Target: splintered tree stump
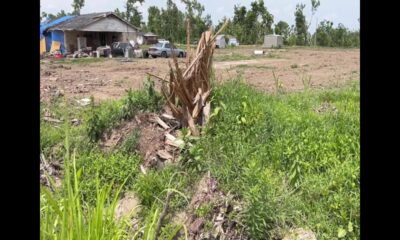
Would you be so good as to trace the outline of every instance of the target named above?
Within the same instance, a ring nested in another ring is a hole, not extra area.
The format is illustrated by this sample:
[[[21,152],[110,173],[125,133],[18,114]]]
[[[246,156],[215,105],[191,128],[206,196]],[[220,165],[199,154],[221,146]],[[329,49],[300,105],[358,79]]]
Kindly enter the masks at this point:
[[[219,31],[215,34],[210,30],[202,33],[201,37],[196,50],[194,53],[188,48],[186,59],[186,69],[179,69],[177,58],[173,53],[173,63],[169,62],[170,72],[169,77],[169,81],[162,81],[162,92],[167,101],[167,103],[170,107],[174,117],[180,121],[183,127],[188,127],[192,135],[197,136],[200,134],[198,127],[206,124],[209,118],[211,108],[210,104],[211,86],[210,77],[212,69],[212,59],[215,47],[215,37],[226,27],[227,23],[226,21]],[[187,43],[190,43],[190,30],[188,25]]]

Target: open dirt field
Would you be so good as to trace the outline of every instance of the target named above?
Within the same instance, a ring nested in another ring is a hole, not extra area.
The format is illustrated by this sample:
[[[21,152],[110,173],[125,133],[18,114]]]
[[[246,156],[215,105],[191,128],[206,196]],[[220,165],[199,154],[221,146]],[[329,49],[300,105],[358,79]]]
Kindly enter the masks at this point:
[[[253,51],[260,48],[249,46],[242,46],[234,49],[216,49],[214,56],[214,63],[217,81],[226,81],[235,77],[239,74],[250,84],[263,91],[270,92],[275,91],[275,80],[272,73],[278,78],[286,91],[298,91],[304,88],[303,80],[311,77],[311,88],[325,88],[343,84],[351,80],[358,80],[360,71],[360,49],[304,48],[293,48],[266,50],[266,54],[261,56],[253,56]],[[135,89],[141,88],[148,72],[161,77],[166,77],[169,70],[168,63],[171,59],[158,58],[154,59],[134,59],[130,62],[124,62],[117,58],[111,59],[80,59],[75,62],[42,60],[40,67],[41,71],[41,100],[46,101],[54,94],[63,94],[68,97],[85,98],[93,95],[96,100],[116,99],[125,94],[125,90],[130,88]],[[180,65],[184,67],[184,59],[179,59]],[[157,89],[160,85],[159,81],[155,80]]]

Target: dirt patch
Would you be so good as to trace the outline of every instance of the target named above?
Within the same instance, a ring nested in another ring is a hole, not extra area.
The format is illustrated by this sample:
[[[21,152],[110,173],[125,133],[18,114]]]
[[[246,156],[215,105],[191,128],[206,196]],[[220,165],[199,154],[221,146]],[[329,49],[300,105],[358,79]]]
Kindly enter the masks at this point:
[[[108,132],[104,133],[99,144],[103,151],[108,152],[120,147],[128,137],[136,131],[138,132],[138,139],[136,148],[137,152],[143,157],[144,161],[143,165],[145,168],[156,167],[162,168],[165,164],[174,162],[180,150],[176,147],[166,144],[166,134],[170,134],[173,136],[177,136],[177,122],[174,120],[164,118],[161,113],[160,115],[153,113],[140,113],[133,118],[132,120],[124,122],[117,127]],[[157,117],[164,120],[163,121],[170,127],[167,129],[162,128],[155,120]]]
[[[218,190],[218,184],[215,178],[214,178],[208,173],[199,181],[194,194],[185,214],[180,213],[180,214],[174,218],[181,221],[184,216],[186,219],[185,223],[188,228],[189,235],[189,239],[247,239],[243,234],[243,228],[240,227],[234,219],[229,217],[232,214],[238,214],[242,208],[240,203],[234,200],[232,195],[223,193],[222,191]],[[210,210],[200,210],[203,209],[209,209]]]
[[[126,217],[130,217],[135,214],[133,213],[139,212],[139,200],[135,195],[133,192],[129,192],[125,193],[123,198],[119,200],[118,204],[117,202],[117,207],[115,211],[115,217],[118,219]]]
[[[272,71],[280,78],[286,91],[298,91],[303,90],[302,76],[311,76],[311,88],[325,88],[346,83],[351,80],[358,80],[360,75],[360,49],[308,48],[292,48],[273,50],[267,49],[267,57],[255,57],[252,52],[260,47],[248,46],[243,46],[235,49],[215,49],[214,57],[235,54],[243,55],[251,60],[225,61],[214,61],[217,81],[222,82],[235,78],[239,71],[248,83],[263,91],[274,92],[275,86]],[[57,92],[69,98],[87,98],[93,95],[96,100],[117,99],[124,95],[127,88],[138,89],[143,88],[143,83],[149,73],[165,78],[169,72],[168,62],[172,61],[171,58],[143,59],[136,59],[131,62],[123,62],[119,59],[114,58],[99,62],[84,64],[77,64],[51,63],[47,61],[41,61],[40,91],[42,101],[49,101]],[[160,81],[155,80],[157,91],[161,86]],[[178,59],[180,66],[184,66],[185,59]],[[244,65],[255,67],[240,68]],[[298,68],[290,68],[297,63]]]

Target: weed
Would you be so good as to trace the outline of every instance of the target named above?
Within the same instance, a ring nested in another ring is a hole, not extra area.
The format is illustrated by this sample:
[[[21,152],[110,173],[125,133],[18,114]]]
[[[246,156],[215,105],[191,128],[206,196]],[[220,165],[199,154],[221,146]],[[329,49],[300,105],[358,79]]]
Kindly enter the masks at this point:
[[[125,153],[134,153],[137,148],[139,141],[140,133],[139,129],[134,129],[126,139],[125,139],[120,148],[121,151]]]
[[[304,88],[305,91],[309,90],[311,86],[311,80],[312,76],[311,75],[307,76],[303,74],[303,76],[301,78]]]
[[[138,173],[140,158],[134,154],[127,155],[123,153],[118,153],[104,154],[97,151],[93,151],[87,154],[82,154],[77,157],[77,166],[83,169],[81,187],[81,193],[87,203],[91,204],[95,201],[96,191],[96,184],[95,180],[98,173],[99,175],[99,180],[101,184],[105,184],[114,180],[114,186],[120,186],[126,179],[126,187],[130,187],[134,182]]]
[[[147,79],[144,84],[143,90],[137,91],[129,90],[126,97],[118,101],[111,101],[103,102],[99,105],[96,105],[92,97],[90,111],[87,122],[87,132],[88,136],[92,142],[97,142],[103,134],[106,131],[118,125],[123,120],[131,119],[138,111],[145,111],[156,112],[160,110],[163,104],[163,99],[161,95],[154,90],[154,82]]]
[[[279,79],[280,78],[276,76],[274,71],[272,71],[273,73],[274,80],[276,92],[276,94],[283,94],[285,92],[282,81]]]
[[[207,216],[211,211],[213,207],[214,206],[210,203],[204,203],[195,210],[195,214],[199,217],[202,218]]]
[[[297,68],[298,68],[298,65],[296,64],[292,64],[291,67],[292,69]]]

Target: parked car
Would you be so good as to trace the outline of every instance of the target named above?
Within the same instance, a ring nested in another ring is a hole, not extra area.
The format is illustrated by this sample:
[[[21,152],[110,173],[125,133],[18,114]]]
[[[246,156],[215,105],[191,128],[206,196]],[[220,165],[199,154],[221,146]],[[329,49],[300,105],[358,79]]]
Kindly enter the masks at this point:
[[[235,38],[229,38],[228,45],[231,46],[239,46],[239,41]]]
[[[150,55],[154,58],[160,57],[164,57],[166,58],[171,56],[172,54],[172,49],[177,57],[186,57],[186,52],[182,49],[178,49],[174,46],[168,41],[163,41],[154,45],[149,48],[148,53]]]
[[[125,52],[130,49],[131,49],[135,48],[128,42],[113,42],[111,46],[111,52],[113,56],[125,56]]]

